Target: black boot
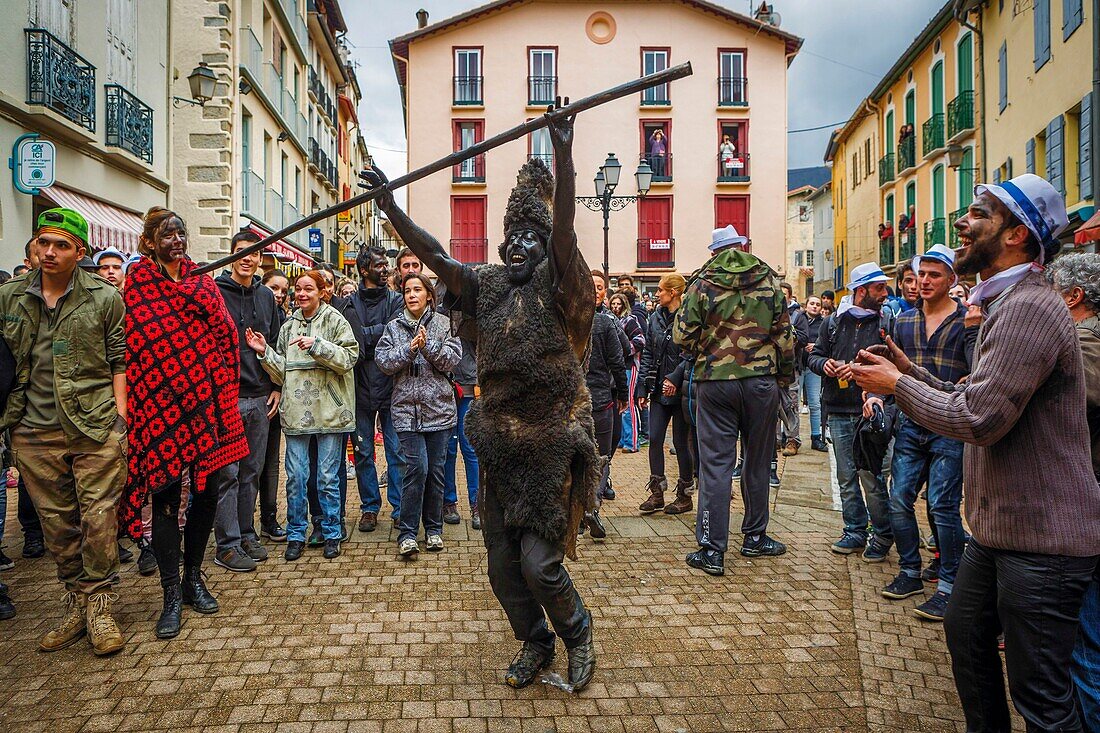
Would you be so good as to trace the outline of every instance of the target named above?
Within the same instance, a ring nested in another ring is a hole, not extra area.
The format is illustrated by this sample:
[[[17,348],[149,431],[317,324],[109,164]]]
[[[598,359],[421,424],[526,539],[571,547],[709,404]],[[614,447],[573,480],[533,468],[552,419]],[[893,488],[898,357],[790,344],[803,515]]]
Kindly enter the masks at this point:
[[[523,646],[507,670],[505,677],[506,684],[517,689],[525,687],[533,682],[540,671],[551,664],[554,660],[555,655],[553,647],[547,650],[528,642],[524,642]]]
[[[10,597],[8,585],[0,582],[0,620],[7,620],[13,618],[16,614],[16,609]]]
[[[606,529],[601,520],[598,510],[594,510],[585,514],[583,520],[587,527],[593,540],[600,541],[606,539]]]
[[[182,587],[182,602],[190,606],[199,613],[208,614],[216,613],[219,609],[218,602],[205,586],[203,575],[201,568],[197,567],[192,568],[188,567],[184,571]]]
[[[164,587],[163,592],[164,598],[162,612],[158,620],[155,631],[155,637],[162,639],[169,639],[178,636],[181,626],[182,602],[182,595],[181,586],[176,584]]]

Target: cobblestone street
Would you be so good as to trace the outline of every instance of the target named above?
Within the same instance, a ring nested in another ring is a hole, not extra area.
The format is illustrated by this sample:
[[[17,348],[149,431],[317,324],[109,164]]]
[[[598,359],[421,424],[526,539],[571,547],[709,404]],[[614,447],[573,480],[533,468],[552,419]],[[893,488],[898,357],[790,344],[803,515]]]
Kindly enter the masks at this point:
[[[123,566],[118,617],[130,645],[115,657],[97,659],[84,642],[49,656],[36,651],[36,638],[61,616],[60,591],[50,559],[20,560],[21,539],[12,495],[6,549],[18,566],[4,575],[19,609],[17,618],[0,626],[0,731],[131,731],[150,730],[251,732],[436,731],[954,731],[963,729],[940,626],[921,622],[909,613],[915,602],[888,603],[878,592],[896,571],[896,555],[875,566],[828,551],[841,523],[834,510],[827,455],[806,451],[784,463],[771,532],[791,548],[783,558],[751,561],[731,552],[723,579],[688,570],[682,556],[693,548],[693,515],[637,517],[649,469],[643,453],[617,455],[613,470],[618,499],[604,504],[610,537],[601,545],[584,538],[570,570],[593,613],[600,666],[594,683],[577,697],[542,683],[517,692],[501,684],[502,673],[518,647],[486,581],[481,534],[470,529],[464,501],[462,525],[445,527],[446,551],[407,564],[396,557],[394,532],[354,533],[339,559],[326,562],[312,549],[298,563],[286,563],[277,547],[256,573],[232,574],[207,562],[211,588],[221,601],[221,613],[207,617],[185,610],[183,633],[173,642],[156,641],[151,631],[161,605],[158,581],[138,575],[134,564]],[[566,675],[563,649],[551,669]],[[349,522],[359,518],[350,498]]]

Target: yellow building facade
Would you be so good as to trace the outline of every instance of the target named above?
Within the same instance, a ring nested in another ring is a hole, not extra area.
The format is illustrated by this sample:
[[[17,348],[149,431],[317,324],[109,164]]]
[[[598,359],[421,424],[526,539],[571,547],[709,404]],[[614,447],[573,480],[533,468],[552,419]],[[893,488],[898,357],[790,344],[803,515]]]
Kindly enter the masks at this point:
[[[834,275],[833,285],[838,297],[846,292],[844,287],[852,267],[878,258],[878,244],[877,227],[881,220],[879,209],[880,198],[874,166],[878,158],[879,142],[878,138],[879,120],[869,99],[865,99],[846,124],[832,135],[826,152],[825,161],[832,169],[832,180],[834,223],[834,245],[831,253]]]

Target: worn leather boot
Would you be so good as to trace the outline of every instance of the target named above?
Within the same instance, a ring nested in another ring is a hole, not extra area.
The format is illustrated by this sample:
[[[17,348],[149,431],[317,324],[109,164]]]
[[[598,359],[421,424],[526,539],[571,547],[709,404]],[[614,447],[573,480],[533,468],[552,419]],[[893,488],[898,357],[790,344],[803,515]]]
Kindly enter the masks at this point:
[[[647,488],[650,493],[649,497],[639,506],[639,511],[643,514],[652,514],[665,506],[664,494],[667,489],[667,479],[663,476],[651,475]]]
[[[664,509],[665,513],[672,515],[688,512],[693,509],[693,502],[689,492],[694,485],[694,481],[688,481],[678,480],[676,486],[675,500]]]
[[[176,637],[180,633],[182,609],[182,593],[181,586],[177,584],[164,587],[163,592],[163,608],[155,629],[155,637],[162,639],[168,639]]]
[[[185,568],[182,585],[182,603],[190,606],[196,611],[204,614],[213,614],[219,610],[218,602],[205,586],[203,575],[201,568],[196,567],[192,568]]]
[[[40,638],[39,645],[40,650],[46,652],[58,651],[72,645],[86,633],[86,624],[85,611],[87,604],[87,599],[85,595],[69,591],[63,596],[63,602],[67,607],[67,613],[58,626],[48,632]]]
[[[540,671],[548,666],[553,662],[555,655],[553,647],[547,650],[525,641],[523,646],[509,667],[505,675],[505,682],[510,686],[517,689],[525,687],[533,682]]]
[[[87,630],[94,654],[101,656],[112,654],[124,648],[125,640],[116,622],[111,613],[111,607],[119,598],[118,594],[107,592],[99,592],[89,596],[88,600],[86,620]]]
[[[593,641],[593,620],[589,612],[587,632],[583,642],[578,646],[568,650],[569,683],[573,686],[573,692],[579,692],[587,686],[593,677],[596,666],[596,658]]]

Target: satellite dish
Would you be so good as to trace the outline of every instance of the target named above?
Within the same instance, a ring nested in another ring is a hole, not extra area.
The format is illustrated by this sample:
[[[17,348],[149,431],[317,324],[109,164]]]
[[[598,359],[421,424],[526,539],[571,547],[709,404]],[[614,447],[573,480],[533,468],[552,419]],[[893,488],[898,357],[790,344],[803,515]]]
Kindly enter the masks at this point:
[[[780,27],[782,19],[780,13],[772,11],[768,16],[768,22],[775,27]]]

